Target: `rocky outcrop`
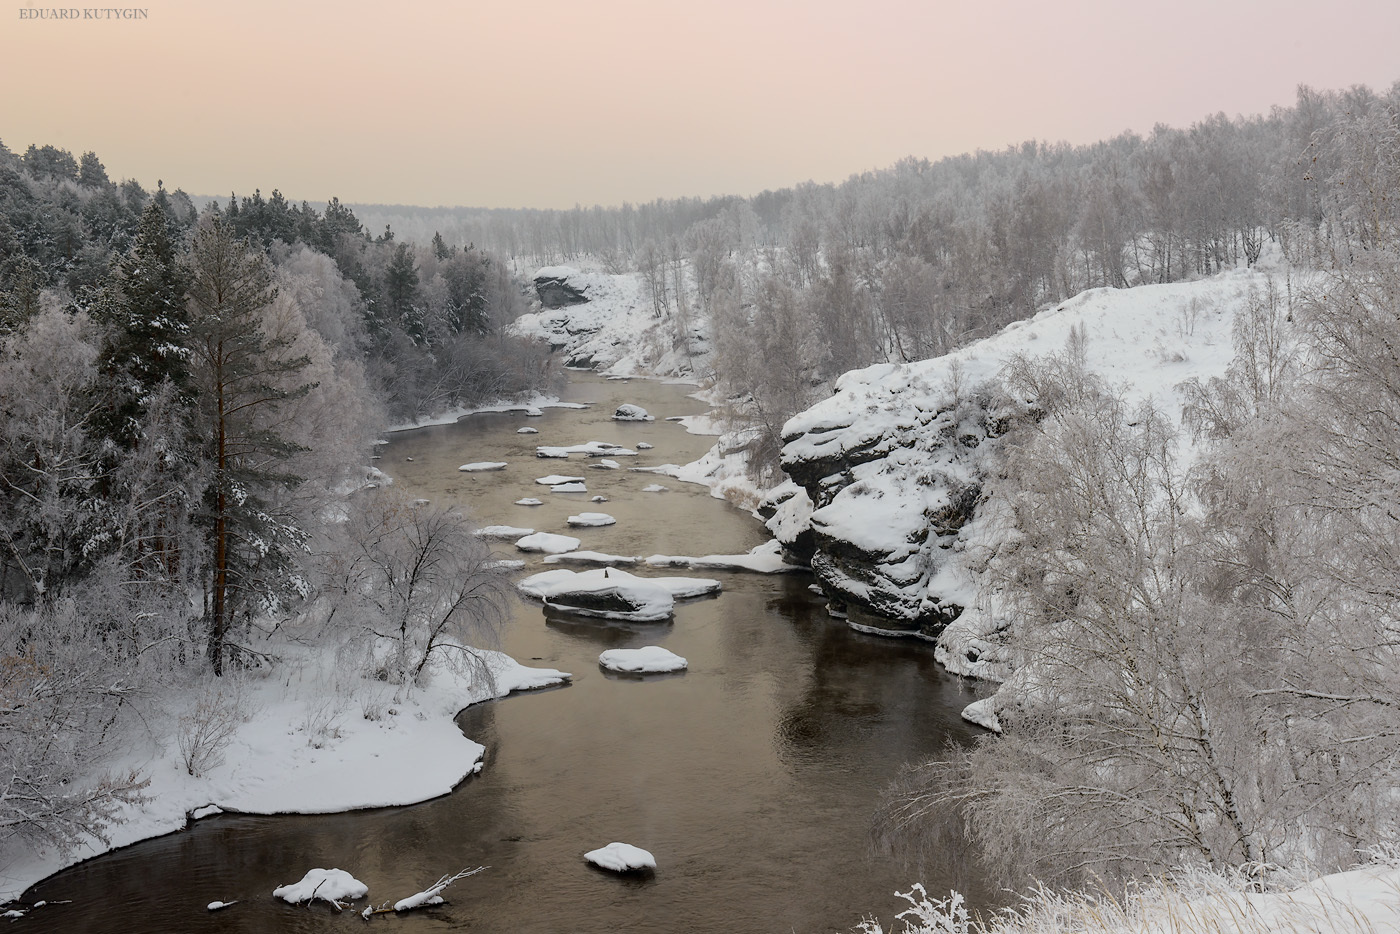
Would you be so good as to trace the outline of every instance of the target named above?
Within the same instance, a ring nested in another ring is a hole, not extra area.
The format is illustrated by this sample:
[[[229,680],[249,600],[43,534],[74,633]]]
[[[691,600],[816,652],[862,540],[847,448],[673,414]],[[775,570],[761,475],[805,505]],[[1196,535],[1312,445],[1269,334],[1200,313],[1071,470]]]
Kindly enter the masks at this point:
[[[805,552],[834,613],[864,631],[935,639],[939,661],[957,673],[1000,680],[1011,672],[1003,634],[1013,620],[988,569],[1018,534],[1009,508],[998,498],[995,482],[1008,435],[1020,420],[1035,417],[1039,401],[1010,390],[1001,379],[1008,361],[1060,352],[1074,333],[1088,370],[1135,402],[1152,397],[1159,410],[1173,419],[1181,415],[1180,383],[1222,375],[1232,356],[1230,329],[1236,312],[1265,277],[1242,269],[1202,281],[1119,290],[1095,289],[945,357],[903,365],[880,365],[842,375],[832,397],[791,419],[783,428],[782,465],[797,489],[762,506],[776,537],[797,557]]]
[[[588,288],[586,284],[575,284],[571,281],[579,278],[579,272],[569,267],[545,267],[538,271],[533,280],[535,289],[541,303],[546,309],[556,309],[588,302],[590,298],[585,294]]]

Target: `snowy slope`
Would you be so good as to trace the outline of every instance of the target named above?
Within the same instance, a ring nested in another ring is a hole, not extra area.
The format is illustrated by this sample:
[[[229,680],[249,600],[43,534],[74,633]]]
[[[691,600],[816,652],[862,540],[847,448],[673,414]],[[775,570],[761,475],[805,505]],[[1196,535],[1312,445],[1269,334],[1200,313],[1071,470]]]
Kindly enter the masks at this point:
[[[833,396],[791,419],[784,427],[783,467],[805,489],[812,511],[797,497],[781,521],[780,537],[789,542],[804,530],[816,544],[812,564],[837,613],[848,613],[852,626],[865,631],[939,639],[939,659],[953,672],[998,679],[1008,672],[995,635],[1006,625],[995,595],[984,584],[982,570],[999,542],[1012,532],[982,485],[997,463],[1001,418],[1032,401],[1013,397],[999,377],[1010,360],[1062,352],[1073,328],[1083,329],[1087,368],[1123,391],[1130,403],[1151,398],[1168,417],[1180,418],[1182,381],[1222,375],[1233,356],[1231,330],[1235,314],[1267,279],[1261,272],[1238,270],[1197,282],[1090,291],[944,357],[903,365],[878,365],[842,375]]]
[[[112,849],[183,829],[189,820],[226,810],[253,814],[320,813],[415,803],[446,794],[481,767],[485,747],[463,735],[454,718],[467,705],[521,691],[564,683],[572,676],[555,670],[524,667],[500,652],[478,650],[492,673],[488,680],[435,663],[430,682],[395,699],[391,687],[336,670],[332,653],[318,653],[290,643],[278,650],[290,663],[264,678],[223,685],[240,693],[241,716],[224,750],[196,776],[188,774],[176,744],[136,743],[124,760],[111,763],[114,774],[133,769],[149,780],[144,802],[123,809],[119,822],[108,828],[109,842],[90,840],[66,858],[56,853],[27,851],[0,867],[0,904],[19,896],[29,885],[67,866]]]
[[[615,274],[581,271],[571,267],[554,266],[541,269],[537,274],[560,280],[588,297],[585,303],[522,315],[511,327],[519,335],[544,340],[563,353],[567,365],[594,369],[610,375],[700,378],[709,374],[708,358],[710,343],[708,320],[696,314],[684,321],[672,311],[658,318],[638,273]]]

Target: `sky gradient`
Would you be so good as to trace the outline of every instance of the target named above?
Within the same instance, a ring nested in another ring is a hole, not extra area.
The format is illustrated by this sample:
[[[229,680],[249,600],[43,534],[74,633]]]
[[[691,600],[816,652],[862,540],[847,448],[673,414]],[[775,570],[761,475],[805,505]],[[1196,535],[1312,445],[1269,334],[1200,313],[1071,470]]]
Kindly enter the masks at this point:
[[[997,3],[896,0],[767,0],[527,0],[384,3],[309,0],[229,2],[141,0],[145,20],[21,20],[22,3],[0,10],[0,142],[21,153],[31,142],[99,153],[110,174],[202,194],[281,190],[292,199],[497,207],[559,207],[731,193],[745,195],[806,181],[830,182],[913,155],[930,159],[1034,138],[1084,143],[1162,123],[1183,127],[1214,112],[1253,114],[1292,103],[1299,83],[1331,89],[1366,83],[1379,91],[1400,78],[1400,2],[1188,1],[1153,5],[1095,0],[1001,0]]]

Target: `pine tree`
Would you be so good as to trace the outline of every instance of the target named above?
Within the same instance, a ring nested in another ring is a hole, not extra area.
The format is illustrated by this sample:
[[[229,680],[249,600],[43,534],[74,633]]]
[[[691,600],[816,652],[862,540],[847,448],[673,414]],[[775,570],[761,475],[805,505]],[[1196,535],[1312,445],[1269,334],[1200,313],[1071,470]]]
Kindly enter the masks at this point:
[[[384,294],[388,306],[387,311],[390,320],[396,321],[406,334],[417,344],[422,344],[426,337],[422,311],[417,304],[419,278],[411,247],[401,243],[395,249],[384,275]]]
[[[237,236],[228,222],[212,213],[203,219],[193,241],[190,262],[190,306],[194,381],[199,395],[200,419],[209,436],[207,453],[213,473],[204,504],[212,557],[206,611],[209,626],[208,653],[215,674],[222,674],[225,661],[235,650],[229,643],[236,611],[250,607],[260,588],[259,574],[284,570],[303,536],[295,524],[277,517],[270,501],[276,489],[299,482],[283,466],[287,459],[304,449],[278,431],[289,419],[289,404],[313,388],[297,380],[310,358],[295,353],[290,336],[268,333],[266,311],[277,296],[265,254]]]
[[[107,327],[100,364],[109,401],[106,434],[126,449],[135,445],[137,428],[149,397],[167,379],[181,396],[189,391],[189,321],[185,300],[188,277],[169,234],[169,219],[157,197],[143,212],[133,248],[114,265],[113,273],[95,310],[95,317]]]
[[[447,246],[440,233],[435,231],[432,241],[432,247],[438,260],[444,260],[448,259],[452,252]]]

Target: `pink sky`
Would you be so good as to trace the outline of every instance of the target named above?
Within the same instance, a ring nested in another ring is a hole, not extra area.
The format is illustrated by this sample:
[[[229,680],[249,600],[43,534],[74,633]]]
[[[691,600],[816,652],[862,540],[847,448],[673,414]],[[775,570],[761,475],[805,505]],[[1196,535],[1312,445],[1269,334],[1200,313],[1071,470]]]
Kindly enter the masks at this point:
[[[206,194],[279,189],[295,199],[511,207],[564,207],[727,193],[749,194],[806,180],[832,181],[912,155],[933,158],[1035,138],[1083,143],[1161,123],[1183,126],[1214,112],[1256,113],[1293,102],[1296,85],[1387,87],[1400,77],[1400,4],[1389,0],[1131,3],[1094,0],[986,0],[979,2],[787,0],[512,0],[441,2],[140,0],[148,16],[140,20],[21,20],[22,4],[0,11],[0,139],[14,151],[39,142],[99,154],[111,174]]]

